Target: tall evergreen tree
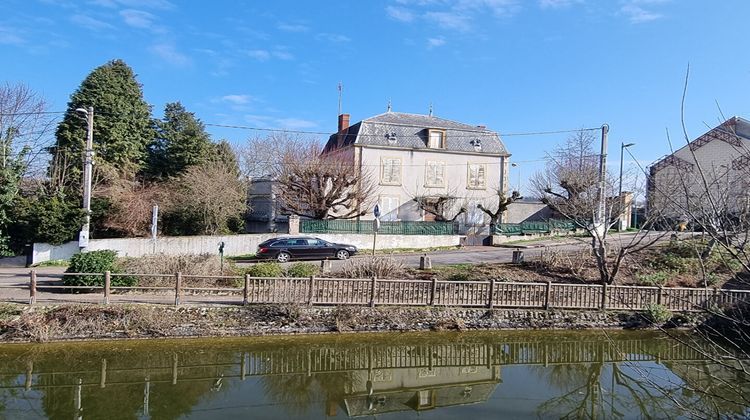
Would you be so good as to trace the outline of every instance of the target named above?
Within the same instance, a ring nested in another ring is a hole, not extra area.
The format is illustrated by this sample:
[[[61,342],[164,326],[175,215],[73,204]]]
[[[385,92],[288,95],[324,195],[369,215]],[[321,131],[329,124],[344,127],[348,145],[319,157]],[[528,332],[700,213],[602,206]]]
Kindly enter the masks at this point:
[[[64,183],[70,188],[80,188],[82,175],[86,133],[86,120],[74,110],[91,106],[94,110],[94,131],[93,136],[96,167],[100,169],[115,168],[125,174],[133,175],[142,169],[145,162],[147,145],[153,140],[154,136],[151,120],[151,108],[144,100],[141,86],[136,80],[133,70],[123,60],[113,60],[93,70],[72,95],[64,118],[57,128],[55,145],[49,151],[58,158],[52,162],[66,161],[70,166]]]
[[[212,157],[214,146],[202,122],[192,113],[187,111],[181,103],[175,102],[166,104],[163,120],[156,120],[155,125],[157,134],[154,141],[149,147],[149,167],[147,171],[152,177],[161,178],[178,176],[189,166],[202,164]]]

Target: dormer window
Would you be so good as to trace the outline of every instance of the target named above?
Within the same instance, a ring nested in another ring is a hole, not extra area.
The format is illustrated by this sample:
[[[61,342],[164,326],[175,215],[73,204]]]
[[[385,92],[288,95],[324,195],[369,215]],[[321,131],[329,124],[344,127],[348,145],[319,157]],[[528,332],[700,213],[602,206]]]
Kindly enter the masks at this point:
[[[397,143],[397,134],[394,132],[390,132],[392,133],[387,133],[385,136],[388,143],[392,145]]]
[[[433,149],[445,149],[446,134],[446,130],[432,129],[428,129],[428,148]]]
[[[477,138],[475,138],[470,142],[474,147],[475,151],[481,151],[482,146],[481,143],[481,139]]]

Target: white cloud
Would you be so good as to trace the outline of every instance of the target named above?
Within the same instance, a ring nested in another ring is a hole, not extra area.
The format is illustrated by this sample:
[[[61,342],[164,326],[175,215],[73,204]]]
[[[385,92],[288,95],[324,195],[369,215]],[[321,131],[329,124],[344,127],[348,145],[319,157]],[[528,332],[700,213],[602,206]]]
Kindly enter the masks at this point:
[[[250,50],[246,52],[247,55],[252,58],[259,61],[266,61],[270,59],[271,55],[269,51],[260,49],[255,49],[257,50]]]
[[[109,29],[114,29],[113,25],[103,21],[84,14],[75,14],[70,17],[70,21],[77,25],[88,29],[97,31]]]
[[[249,114],[244,116],[244,121],[257,127],[264,128],[275,128],[293,130],[301,130],[310,129],[318,127],[317,123],[313,121],[304,119],[291,117],[285,118],[279,118],[263,115],[255,115]]]
[[[228,102],[235,105],[243,105],[247,104],[253,100],[252,96],[245,94],[230,94],[220,97],[221,101]]]
[[[281,60],[286,60],[286,61],[295,59],[294,58],[294,56],[290,53],[286,51],[282,50],[277,50],[272,52],[272,55],[276,58],[277,58]]]
[[[662,15],[645,9],[634,2],[627,4],[623,5],[620,10],[621,14],[625,15],[631,23],[643,23],[648,22],[659,19]]]
[[[307,26],[300,24],[281,23],[277,25],[278,29],[283,31],[290,32],[306,32],[310,29]]]
[[[125,23],[129,26],[136,28],[150,30],[156,32],[164,32],[164,28],[160,27],[154,23],[156,17],[152,14],[144,11],[131,9],[126,9],[119,12]]]
[[[455,30],[467,32],[473,30],[473,21],[482,16],[491,15],[497,18],[505,18],[515,15],[521,8],[519,0],[396,0],[401,6],[387,6],[386,13],[393,19],[404,22],[410,22],[420,19],[431,22],[444,29]],[[408,8],[402,6],[409,6]]]
[[[432,21],[441,27],[447,29],[456,29],[462,31],[468,31],[471,27],[471,21],[470,17],[465,15],[451,12],[428,12],[424,15],[427,20]]]
[[[294,59],[294,56],[283,48],[278,48],[273,50],[259,49],[245,51],[245,54],[254,59],[258,61],[264,62],[269,60],[273,58],[286,61]]]
[[[349,42],[352,40],[346,36],[341,34],[327,33],[321,33],[316,35],[316,39],[326,41],[333,43],[342,43]]]
[[[0,44],[17,45],[23,44],[27,41],[18,35],[18,31],[12,28],[0,27]]]
[[[191,64],[191,59],[186,55],[178,51],[174,45],[166,43],[152,45],[149,49],[149,51],[171,65],[182,67]]]
[[[401,7],[389,6],[385,8],[387,15],[394,19],[403,22],[411,22],[415,19],[415,15],[409,10],[405,8]]]
[[[583,0],[539,0],[539,4],[542,9],[554,9],[565,8],[571,6],[575,4],[579,4],[583,3]]]
[[[167,0],[92,0],[88,3],[95,5],[111,8],[123,7],[136,8],[166,9],[170,9],[174,8],[174,4]]]
[[[432,49],[438,47],[440,47],[446,44],[446,40],[442,37],[438,37],[436,38],[428,38],[427,41],[427,47],[428,49]]]

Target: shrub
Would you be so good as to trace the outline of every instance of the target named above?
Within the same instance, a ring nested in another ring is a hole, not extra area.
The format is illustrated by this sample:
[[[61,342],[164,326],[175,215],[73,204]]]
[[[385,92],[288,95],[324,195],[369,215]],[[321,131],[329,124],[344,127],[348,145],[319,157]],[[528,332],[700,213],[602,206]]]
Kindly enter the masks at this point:
[[[382,278],[393,278],[398,276],[403,271],[403,262],[392,257],[383,257],[377,256],[375,257],[370,257],[351,259],[346,262],[341,269],[341,273],[344,277],[353,278],[369,278],[373,277]]]
[[[459,271],[461,272],[455,272],[450,274],[447,278],[448,281],[468,281],[470,280],[470,276],[469,272],[463,271]]]
[[[283,277],[284,272],[280,264],[273,262],[263,262],[252,265],[244,272],[252,277]]]
[[[672,318],[672,313],[665,306],[658,304],[649,304],[646,309],[646,317],[649,322],[653,324],[661,325],[668,321]]]
[[[113,273],[117,273],[121,272],[121,268],[117,263],[117,252],[110,250],[100,250],[75,254],[71,259],[68,267],[65,273],[103,273],[106,271]],[[104,276],[88,276],[66,275],[63,278],[64,284],[70,286],[104,286]],[[128,276],[113,276],[111,279],[111,286],[132,286],[136,284],[136,278]]]
[[[189,275],[206,276],[216,276],[221,274],[221,260],[218,255],[210,254],[191,255],[187,254],[181,255],[166,255],[161,254],[132,258],[124,258],[119,260],[123,272],[133,274],[173,274],[178,272]],[[174,278],[168,277],[158,277],[140,276],[138,283],[141,286],[174,286]],[[206,286],[227,283],[221,280],[217,281],[208,279],[190,278],[191,286],[206,285]],[[231,274],[230,267],[225,264],[225,274]],[[209,281],[203,284],[205,280]]]
[[[647,274],[640,274],[636,276],[639,283],[655,286],[660,286],[666,284],[669,279],[671,273],[664,271],[660,271],[655,273]]]
[[[317,275],[320,269],[314,264],[308,263],[296,263],[287,269],[287,277],[309,277]]]

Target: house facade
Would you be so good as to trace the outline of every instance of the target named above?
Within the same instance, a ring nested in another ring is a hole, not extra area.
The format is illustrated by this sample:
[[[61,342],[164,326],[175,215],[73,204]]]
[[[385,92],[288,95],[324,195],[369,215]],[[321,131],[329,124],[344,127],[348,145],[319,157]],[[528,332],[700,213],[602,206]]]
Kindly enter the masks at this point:
[[[323,153],[336,153],[352,161],[354,167],[367,174],[377,186],[377,202],[381,211],[381,221],[435,221],[435,215],[421,209],[416,199],[426,201],[443,197],[451,197],[450,203],[443,213],[449,220],[462,208],[467,209],[456,220],[464,230],[487,228],[489,220],[476,204],[491,205],[493,198],[497,201],[497,189],[508,191],[508,169],[510,156],[499,135],[485,127],[456,122],[428,115],[388,112],[349,125],[349,114],[339,115],[339,130],[329,138]],[[363,220],[373,219],[372,211],[368,211]]]
[[[750,202],[748,192],[750,181],[750,122],[740,117],[733,117],[693,140],[686,145],[651,165],[649,169],[647,211],[652,216],[658,213],[674,225],[681,220],[704,217],[707,212],[733,213],[746,210]]]

